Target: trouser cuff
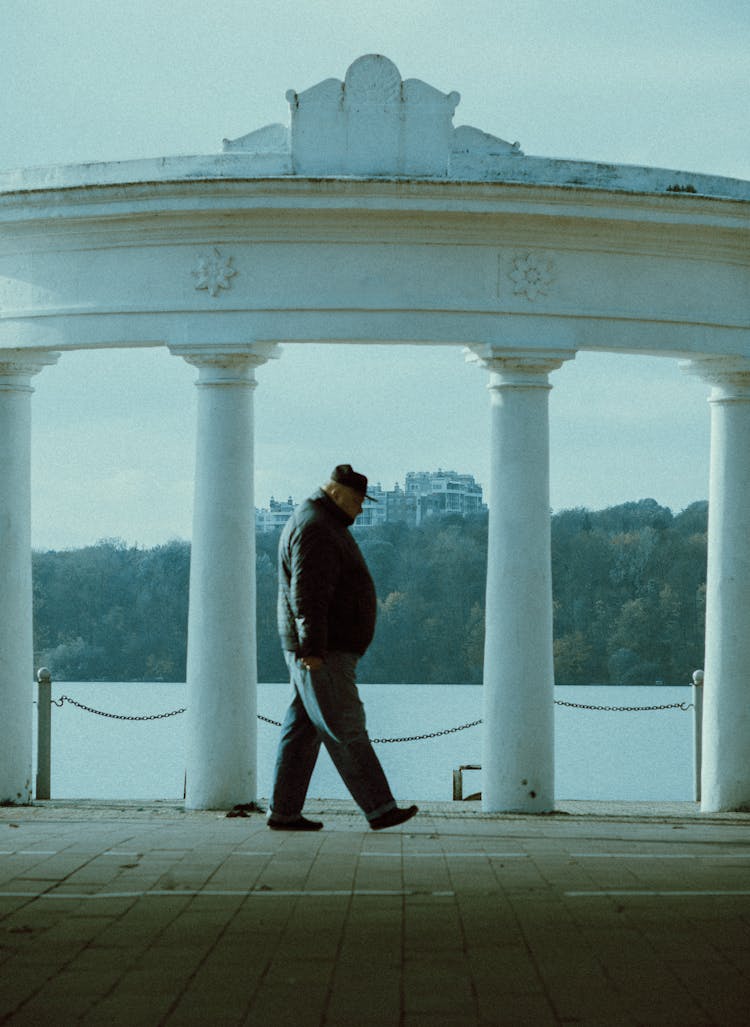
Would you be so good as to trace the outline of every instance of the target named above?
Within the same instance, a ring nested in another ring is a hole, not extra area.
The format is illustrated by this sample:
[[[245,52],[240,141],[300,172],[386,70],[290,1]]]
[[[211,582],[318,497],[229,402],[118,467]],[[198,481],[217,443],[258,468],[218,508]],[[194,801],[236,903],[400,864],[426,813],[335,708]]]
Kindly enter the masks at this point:
[[[301,812],[293,814],[282,814],[278,813],[269,807],[267,814],[267,820],[272,820],[278,823],[291,823],[297,820],[301,816]]]
[[[373,811],[366,813],[366,818],[369,822],[396,808],[397,804],[395,799],[393,799],[382,805]]]

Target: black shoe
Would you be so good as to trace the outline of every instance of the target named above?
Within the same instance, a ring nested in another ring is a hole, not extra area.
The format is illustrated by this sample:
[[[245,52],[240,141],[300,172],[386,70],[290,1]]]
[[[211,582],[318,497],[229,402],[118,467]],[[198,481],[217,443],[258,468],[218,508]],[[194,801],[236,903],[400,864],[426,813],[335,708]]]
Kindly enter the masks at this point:
[[[316,831],[322,829],[324,825],[319,821],[313,821],[308,819],[303,816],[301,816],[291,821],[282,821],[270,819],[267,821],[267,825],[271,830],[284,831]]]
[[[406,808],[402,808],[396,807],[369,822],[370,828],[374,830],[380,830],[398,825],[403,823],[415,816],[418,811],[418,807],[414,804]]]

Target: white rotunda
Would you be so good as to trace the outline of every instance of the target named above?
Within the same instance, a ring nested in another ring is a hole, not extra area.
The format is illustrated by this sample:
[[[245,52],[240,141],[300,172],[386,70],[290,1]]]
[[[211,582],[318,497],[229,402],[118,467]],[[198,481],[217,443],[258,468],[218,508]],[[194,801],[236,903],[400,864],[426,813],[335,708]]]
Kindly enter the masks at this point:
[[[271,125],[229,142],[215,155],[24,170],[0,176],[0,800],[23,803],[32,800],[32,627],[29,482],[32,377],[74,349],[161,346],[198,368],[199,400],[188,649],[187,807],[224,808],[256,798],[256,673],[254,593],[253,400],[257,369],[288,345],[332,342],[453,345],[488,373],[492,408],[490,510],[484,683],[483,804],[487,811],[547,812],[554,803],[552,617],[550,562],[548,396],[554,371],[582,349],[665,355],[680,360],[710,386],[712,429],[702,800],[705,811],[737,810],[750,804],[750,182],[683,172],[525,156],[518,145],[452,122],[460,96],[407,79],[383,56],[367,55],[352,63],[343,81],[331,78],[300,93],[290,90],[291,125]]]

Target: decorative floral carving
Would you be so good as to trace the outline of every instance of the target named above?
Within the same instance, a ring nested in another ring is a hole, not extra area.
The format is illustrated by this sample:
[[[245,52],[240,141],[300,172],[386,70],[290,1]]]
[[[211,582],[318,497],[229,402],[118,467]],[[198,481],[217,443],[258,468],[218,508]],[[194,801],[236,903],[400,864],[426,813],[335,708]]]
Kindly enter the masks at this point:
[[[555,265],[551,258],[538,254],[529,254],[514,258],[513,269],[508,275],[515,284],[513,290],[515,294],[525,295],[529,301],[535,300],[538,296],[547,294],[555,276]]]
[[[196,269],[191,272],[196,281],[195,289],[206,289],[212,297],[216,297],[221,289],[229,289],[231,285],[231,278],[237,274],[237,270],[232,265],[232,257],[223,257],[218,248],[214,247],[213,255],[201,257]]]

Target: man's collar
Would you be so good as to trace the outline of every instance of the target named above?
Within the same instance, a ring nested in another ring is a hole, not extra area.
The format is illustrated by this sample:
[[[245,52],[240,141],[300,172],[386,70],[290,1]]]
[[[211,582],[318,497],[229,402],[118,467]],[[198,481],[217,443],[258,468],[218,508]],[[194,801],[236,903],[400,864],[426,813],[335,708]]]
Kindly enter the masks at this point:
[[[349,516],[321,487],[310,497],[314,501],[322,503],[326,509],[338,520],[346,526],[350,526],[354,523],[354,519]]]

